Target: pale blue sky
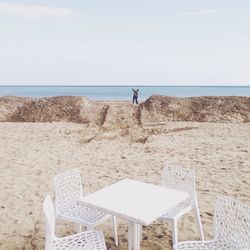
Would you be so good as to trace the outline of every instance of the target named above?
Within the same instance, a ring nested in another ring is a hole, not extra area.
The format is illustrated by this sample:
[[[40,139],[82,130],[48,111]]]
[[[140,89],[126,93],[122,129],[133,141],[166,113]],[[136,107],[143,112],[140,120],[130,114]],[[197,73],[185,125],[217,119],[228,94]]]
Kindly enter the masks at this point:
[[[250,0],[129,0],[123,1],[109,0],[74,1],[70,0],[0,1],[0,84],[126,84],[175,84],[188,85],[217,84],[250,85]]]

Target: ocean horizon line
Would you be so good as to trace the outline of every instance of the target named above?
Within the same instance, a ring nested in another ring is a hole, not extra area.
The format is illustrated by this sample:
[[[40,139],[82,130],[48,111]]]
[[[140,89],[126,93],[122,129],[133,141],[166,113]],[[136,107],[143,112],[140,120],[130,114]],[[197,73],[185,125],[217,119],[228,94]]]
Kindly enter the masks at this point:
[[[185,84],[181,85],[175,85],[155,84],[141,84],[137,83],[139,84],[73,84],[25,84],[0,84],[0,87],[115,87],[134,87],[132,86],[141,87],[238,87],[250,87],[250,82],[248,85],[242,84],[231,85],[231,84],[226,85],[222,84],[221,85],[213,84],[215,85],[211,84],[206,85],[204,84],[198,85],[194,84],[186,85]]]
[[[145,100],[153,95],[160,95],[182,97],[211,96],[245,96],[250,97],[250,86],[181,86],[142,86],[137,85],[133,86],[103,86],[86,86],[88,85],[80,86],[63,86],[43,86],[28,86],[30,85],[22,86],[0,86],[0,96],[9,96],[36,97],[68,96],[83,96],[95,100],[131,100],[133,93],[132,88],[139,89],[139,100]]]

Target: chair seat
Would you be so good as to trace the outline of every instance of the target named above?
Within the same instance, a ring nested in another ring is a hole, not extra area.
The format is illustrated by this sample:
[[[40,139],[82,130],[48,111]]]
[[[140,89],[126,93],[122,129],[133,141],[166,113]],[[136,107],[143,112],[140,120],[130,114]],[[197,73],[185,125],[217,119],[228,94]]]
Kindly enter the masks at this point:
[[[72,221],[78,223],[79,223],[89,228],[95,227],[96,225],[100,224],[100,222],[104,221],[111,216],[105,213],[101,212],[98,210],[87,207],[80,205],[76,204],[75,206],[63,211],[57,212],[57,217],[60,218]]]
[[[186,200],[179,204],[175,207],[171,209],[165,213],[159,218],[162,220],[164,220],[173,219],[180,216],[184,214],[190,210],[192,209],[192,204],[190,199],[186,199]]]
[[[98,231],[87,231],[81,233],[69,236],[62,238],[56,238],[53,243],[53,250],[107,250],[102,232]]]
[[[236,250],[235,245],[234,247],[230,245],[227,242],[219,240],[212,240],[208,241],[189,241],[180,243],[176,245],[174,249],[177,250]]]

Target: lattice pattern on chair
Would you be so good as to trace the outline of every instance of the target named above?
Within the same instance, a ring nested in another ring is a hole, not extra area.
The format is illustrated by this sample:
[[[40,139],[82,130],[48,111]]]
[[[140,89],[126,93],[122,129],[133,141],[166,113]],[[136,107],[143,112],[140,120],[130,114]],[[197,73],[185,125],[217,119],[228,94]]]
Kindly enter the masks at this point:
[[[54,233],[55,227],[55,216],[53,204],[49,195],[45,199],[43,207],[44,207],[44,211],[46,218],[46,235],[45,250],[106,250],[106,246],[102,232],[98,231],[87,231],[77,234],[61,238],[57,238]]]
[[[98,231],[94,231],[93,230],[89,231],[86,231],[82,233],[71,236],[65,237],[57,240],[53,242],[53,245],[54,249],[59,250],[69,249],[76,250],[101,250],[106,249],[104,238],[102,232]]]
[[[197,222],[199,229],[201,239],[204,240],[204,238],[198,205],[195,184],[195,172],[193,169],[189,169],[180,167],[170,166],[166,166],[163,171],[162,178],[161,182],[162,186],[189,193],[189,198],[184,201],[168,211],[162,215],[160,219],[164,221],[170,222],[172,227],[172,239],[173,245],[177,244],[178,240],[177,225],[177,219],[192,209],[194,209]]]
[[[170,188],[181,191],[188,192],[189,194],[189,198],[181,203],[177,206],[170,210],[165,213],[162,217],[166,219],[168,218],[170,219],[175,217],[183,211],[189,207],[191,209],[193,205],[195,205],[196,200],[195,179],[195,171],[192,169],[182,168],[180,167],[166,166],[163,171],[162,176],[161,185],[165,187]]]
[[[56,209],[58,213],[66,213],[72,209],[76,206],[76,202],[82,194],[81,180],[79,170],[77,169],[74,169],[67,171],[60,174],[55,177],[54,180],[56,196],[55,198],[56,204]]]
[[[232,248],[232,247],[223,241],[216,240],[212,240],[210,241],[192,241],[179,243],[174,249],[177,250],[240,250],[238,249]]]
[[[102,220],[104,220],[107,215],[97,210],[90,208],[77,204],[77,202],[82,195],[83,194],[80,174],[78,169],[73,169],[58,175],[54,178],[56,197],[56,210],[57,216],[84,224],[85,226],[89,227],[93,226]]]
[[[210,241],[198,242],[192,241],[179,243],[175,247],[176,250],[212,250],[250,250],[250,206],[245,205],[239,202],[227,197],[219,197],[216,203],[214,219],[214,231],[215,239]]]
[[[186,209],[187,209],[191,206],[191,202],[190,199],[186,199],[186,200],[182,202],[175,207],[171,209],[161,216],[164,218],[168,218],[170,219],[175,217],[181,213]]]
[[[85,221],[86,221],[86,224],[89,224],[90,227],[92,224],[96,224],[99,221],[104,219],[105,216],[106,218],[106,214],[97,210],[87,207],[86,207],[82,205],[76,205],[72,210],[68,211],[67,216],[71,216],[73,218],[75,217],[80,218]]]
[[[190,202],[193,202],[195,195],[196,191],[195,186],[195,171],[192,169],[184,168],[180,167],[166,166],[163,171],[162,176],[161,185],[167,187],[167,188],[171,188],[176,190],[188,192],[190,196],[189,195]]]
[[[224,197],[219,197],[216,204],[214,220],[215,230],[215,234],[218,239],[223,239],[224,241],[229,242],[239,249],[250,249],[250,206],[248,206],[232,199]]]

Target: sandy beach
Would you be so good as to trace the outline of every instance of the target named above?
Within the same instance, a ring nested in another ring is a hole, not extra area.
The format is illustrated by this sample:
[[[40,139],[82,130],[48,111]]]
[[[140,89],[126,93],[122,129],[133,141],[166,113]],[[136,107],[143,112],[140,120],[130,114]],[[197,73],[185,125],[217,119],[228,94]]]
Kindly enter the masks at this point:
[[[163,133],[149,135],[145,143],[131,142],[127,136],[121,136],[117,133],[110,130],[104,131],[90,140],[85,139],[95,131],[95,127],[90,127],[86,124],[79,124],[67,122],[37,123],[21,123],[5,122],[0,124],[0,173],[1,201],[0,248],[8,250],[19,249],[43,249],[44,245],[45,231],[44,217],[42,209],[42,205],[45,195],[49,194],[54,198],[54,191],[52,178],[58,173],[76,167],[80,169],[82,180],[85,185],[85,194],[90,193],[126,177],[148,182],[159,184],[162,170],[166,164],[188,167],[196,170],[196,183],[202,222],[206,239],[213,238],[212,223],[215,200],[218,195],[226,195],[250,205],[250,162],[249,158],[250,146],[250,123],[222,123],[178,122],[156,123],[149,126],[160,127]],[[171,233],[169,225],[157,221],[144,229],[143,235],[142,250],[171,249]],[[108,221],[97,228],[104,231],[108,249],[127,249],[127,222],[118,218],[120,247],[116,248],[112,239],[112,222]],[[179,240],[199,239],[197,226],[192,212],[179,221]],[[78,225],[58,220],[56,232],[59,237],[76,232]]]
[[[103,1],[0,0],[0,194],[0,250],[44,250],[46,245],[46,250],[100,250],[100,246],[109,250],[171,250],[175,248],[195,248],[199,245],[206,250],[250,250],[250,178],[250,0],[231,0]],[[56,176],[77,167],[84,188],[83,195],[93,194],[83,200],[71,190],[81,187],[79,179],[75,180],[71,175],[66,183]],[[194,170],[197,196],[190,193],[195,189],[188,188],[194,173],[188,169]],[[63,239],[57,239],[79,233],[80,230],[101,230]],[[177,244],[180,242],[203,240],[202,225],[205,239],[215,241]],[[62,220],[58,217],[83,222],[86,226]],[[59,190],[55,198],[55,180],[59,180]],[[113,216],[117,216],[118,247],[115,226]],[[44,207],[49,222],[55,217],[55,226],[46,222]],[[167,166],[176,167],[177,171],[163,171]],[[114,187],[102,189],[125,179]],[[194,210],[182,215],[193,205]],[[56,209],[52,213],[51,199]],[[75,205],[85,205],[83,211]],[[98,214],[88,209],[102,210]],[[62,198],[59,194],[68,193]],[[199,206],[196,210],[196,197]],[[231,203],[228,198],[235,199]]]

